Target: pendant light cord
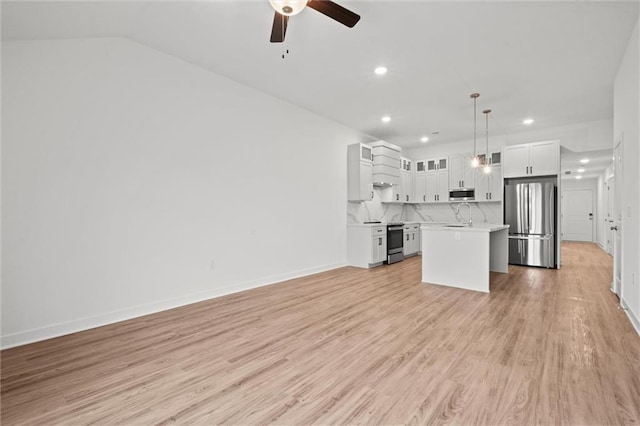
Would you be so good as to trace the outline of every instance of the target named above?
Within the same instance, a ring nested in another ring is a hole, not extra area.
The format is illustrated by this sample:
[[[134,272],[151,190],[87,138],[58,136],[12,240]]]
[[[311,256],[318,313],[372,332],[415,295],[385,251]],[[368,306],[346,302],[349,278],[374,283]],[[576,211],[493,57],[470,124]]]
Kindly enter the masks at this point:
[[[473,99],[474,103],[474,155],[473,159],[474,163],[473,163],[475,168],[477,166],[476,161],[477,163],[477,145],[476,141],[477,137],[477,116],[476,101],[479,96],[480,96],[479,93],[473,93],[469,96]]]
[[[489,149],[489,132],[488,127],[489,113],[491,113],[491,109],[487,109],[482,112],[485,114],[486,120],[486,147],[485,168],[485,173],[489,173],[490,171],[490,165],[489,160],[490,162]]]

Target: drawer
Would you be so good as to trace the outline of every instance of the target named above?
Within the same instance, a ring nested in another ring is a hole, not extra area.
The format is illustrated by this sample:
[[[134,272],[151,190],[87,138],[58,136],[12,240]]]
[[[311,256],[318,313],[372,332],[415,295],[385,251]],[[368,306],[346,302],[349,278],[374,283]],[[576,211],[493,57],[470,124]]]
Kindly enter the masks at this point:
[[[381,235],[386,235],[386,227],[373,227],[372,230],[372,236]]]

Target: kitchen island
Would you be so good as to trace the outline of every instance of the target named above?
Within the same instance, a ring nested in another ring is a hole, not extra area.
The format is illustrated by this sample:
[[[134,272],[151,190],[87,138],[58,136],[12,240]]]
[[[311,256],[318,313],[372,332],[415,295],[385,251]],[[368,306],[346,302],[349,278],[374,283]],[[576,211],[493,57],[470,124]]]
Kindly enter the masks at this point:
[[[421,225],[422,266],[422,283],[436,284],[483,292],[490,292],[490,271],[508,273],[508,225],[494,225],[486,224],[467,226],[460,224],[449,225]]]

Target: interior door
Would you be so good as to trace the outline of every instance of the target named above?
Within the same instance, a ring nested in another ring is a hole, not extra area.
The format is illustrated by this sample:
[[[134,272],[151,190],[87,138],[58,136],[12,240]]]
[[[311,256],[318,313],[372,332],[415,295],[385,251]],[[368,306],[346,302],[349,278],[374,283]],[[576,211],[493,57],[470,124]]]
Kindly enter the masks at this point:
[[[563,191],[562,200],[562,240],[569,241],[576,241],[593,242],[593,193],[591,189],[568,189]]]
[[[612,288],[613,292],[621,297],[621,271],[623,227],[622,197],[623,177],[622,157],[623,153],[623,146],[624,142],[623,133],[617,138],[614,150],[614,223],[611,228],[614,232],[614,262]]]

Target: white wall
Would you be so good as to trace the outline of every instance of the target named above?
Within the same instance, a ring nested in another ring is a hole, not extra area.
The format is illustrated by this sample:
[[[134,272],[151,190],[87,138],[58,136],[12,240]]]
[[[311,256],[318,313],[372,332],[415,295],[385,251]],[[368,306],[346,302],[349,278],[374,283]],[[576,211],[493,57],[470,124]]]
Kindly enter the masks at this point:
[[[346,145],[367,140],[348,128],[154,50],[123,39],[6,42],[2,46],[3,125],[2,192],[2,346],[7,347],[104,324],[280,280],[340,266],[346,261]]]
[[[598,198],[598,187],[597,185],[598,181],[595,177],[591,179],[582,179],[578,180],[574,179],[566,179],[562,180],[562,187],[561,189],[564,196],[564,191],[577,190],[591,190],[592,196],[592,212],[594,216],[592,223],[592,241],[596,241],[597,232],[596,225],[599,220],[599,215],[597,206]]]
[[[616,138],[623,134],[624,146],[623,156],[622,217],[623,246],[621,299],[624,305],[628,306],[630,316],[640,334],[640,288],[638,272],[640,263],[640,195],[640,174],[638,165],[640,161],[640,129],[639,125],[640,109],[640,87],[639,83],[640,69],[640,48],[639,21],[636,25],[619,68],[614,84],[614,134]],[[618,170],[616,170],[616,185],[617,181]]]

